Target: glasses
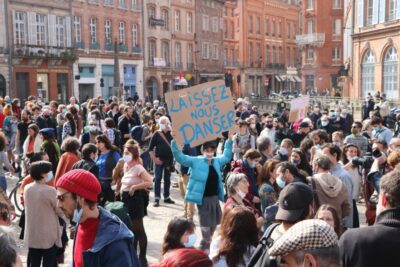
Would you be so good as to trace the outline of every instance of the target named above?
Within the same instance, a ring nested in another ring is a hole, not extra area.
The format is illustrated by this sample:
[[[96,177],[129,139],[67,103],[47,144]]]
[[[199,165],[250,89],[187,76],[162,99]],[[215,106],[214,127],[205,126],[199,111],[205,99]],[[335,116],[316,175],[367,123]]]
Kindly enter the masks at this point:
[[[266,121],[267,124],[273,123],[273,121]]]
[[[72,192],[65,192],[64,194],[58,195],[57,194],[57,199],[58,201],[63,202],[66,195]]]
[[[356,125],[354,125],[350,128],[360,128]]]

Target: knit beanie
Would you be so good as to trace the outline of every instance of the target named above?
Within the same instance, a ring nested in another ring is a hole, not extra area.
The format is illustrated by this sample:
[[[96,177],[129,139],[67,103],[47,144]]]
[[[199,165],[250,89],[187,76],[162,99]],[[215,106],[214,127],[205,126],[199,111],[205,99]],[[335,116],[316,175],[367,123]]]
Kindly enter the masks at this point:
[[[63,175],[57,180],[56,187],[64,189],[79,196],[96,203],[99,195],[101,191],[101,186],[98,180],[91,172],[81,169],[76,169],[68,172]]]

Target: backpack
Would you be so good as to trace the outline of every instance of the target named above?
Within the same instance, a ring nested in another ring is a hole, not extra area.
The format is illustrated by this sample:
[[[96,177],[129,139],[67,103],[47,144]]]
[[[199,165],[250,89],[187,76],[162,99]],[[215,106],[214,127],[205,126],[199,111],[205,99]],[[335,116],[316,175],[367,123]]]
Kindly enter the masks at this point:
[[[115,145],[120,148],[122,147],[122,143],[123,143],[121,134],[120,130],[119,130],[115,128],[113,128],[114,134],[114,145]]]
[[[259,244],[256,249],[253,253],[250,260],[247,264],[246,267],[277,267],[278,265],[276,260],[275,259],[271,259],[268,253],[269,248],[271,248],[273,244],[274,240],[271,239],[271,235],[274,230],[279,224],[275,223],[268,227],[260,241]]]
[[[109,211],[115,215],[132,231],[133,228],[131,219],[130,218],[127,210],[124,206],[123,202],[118,201],[112,202],[108,202],[108,200],[105,204],[104,208]]]
[[[142,138],[143,132],[143,126],[141,125],[136,125],[138,126],[134,126],[131,131],[131,137],[138,142],[141,147],[143,144]]]

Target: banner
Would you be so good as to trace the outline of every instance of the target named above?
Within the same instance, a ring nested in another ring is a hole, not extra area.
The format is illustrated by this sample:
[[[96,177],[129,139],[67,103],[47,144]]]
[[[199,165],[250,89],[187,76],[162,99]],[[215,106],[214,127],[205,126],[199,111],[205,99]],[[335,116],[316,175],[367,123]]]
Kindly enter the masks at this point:
[[[290,105],[291,105],[290,109],[289,122],[293,122],[304,118],[307,114],[307,109],[309,105],[309,95],[297,98],[296,98],[292,100]]]
[[[208,141],[214,140],[221,136],[222,132],[234,130],[235,122],[235,113],[234,106],[230,90],[225,85],[224,80],[220,80],[198,85],[188,88],[176,91],[169,92],[165,94],[165,98],[170,116],[172,121],[172,127],[175,134],[175,140],[180,145],[188,144],[192,147],[194,147]]]

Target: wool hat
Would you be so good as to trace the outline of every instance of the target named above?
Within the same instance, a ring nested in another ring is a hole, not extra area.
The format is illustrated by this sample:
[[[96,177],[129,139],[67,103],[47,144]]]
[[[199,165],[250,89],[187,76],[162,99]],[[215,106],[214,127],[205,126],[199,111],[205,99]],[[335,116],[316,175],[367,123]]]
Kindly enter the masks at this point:
[[[278,220],[293,222],[298,221],[303,213],[309,209],[310,204],[312,204],[313,200],[313,193],[311,187],[301,182],[293,182],[286,185],[280,193],[279,198],[279,208],[275,218]]]
[[[97,198],[101,191],[101,186],[98,180],[91,172],[81,169],[76,169],[68,172],[63,175],[57,180],[56,187],[64,189],[77,195],[93,202],[97,202]]]
[[[298,223],[291,227],[283,236],[278,239],[270,249],[269,252],[270,256],[286,255],[292,252],[297,251],[313,249],[327,248],[337,246],[338,242],[338,237],[334,230],[329,224],[322,220],[314,219],[305,220]]]

